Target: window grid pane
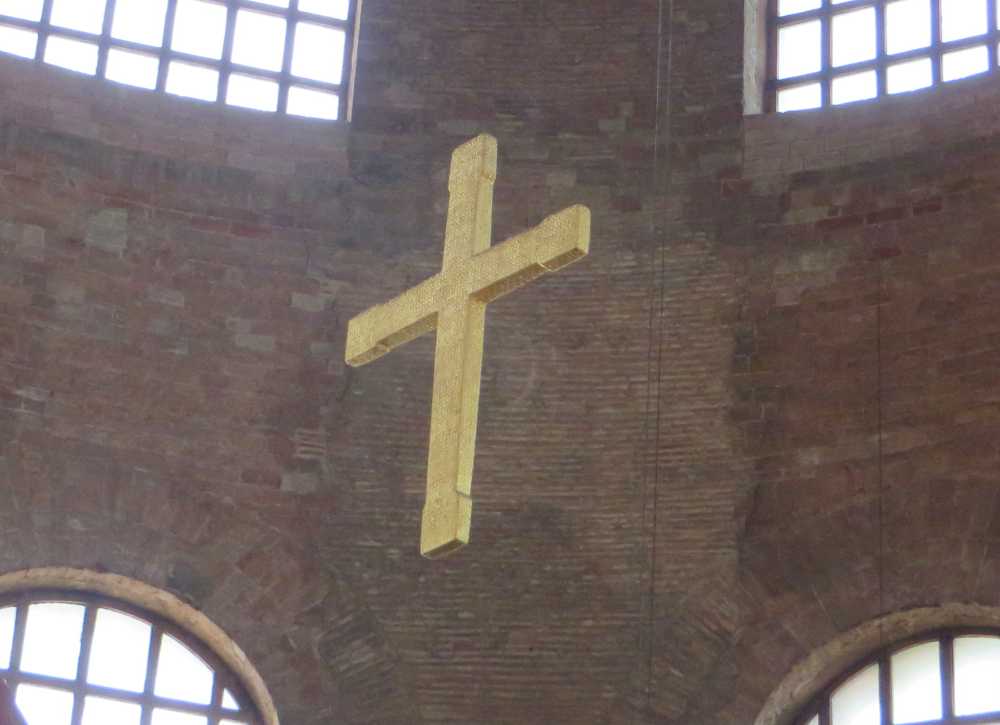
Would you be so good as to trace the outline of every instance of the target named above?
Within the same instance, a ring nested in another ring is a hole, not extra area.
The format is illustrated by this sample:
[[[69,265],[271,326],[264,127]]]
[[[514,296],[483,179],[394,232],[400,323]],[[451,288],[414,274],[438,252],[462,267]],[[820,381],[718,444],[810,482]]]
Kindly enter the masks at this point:
[[[811,703],[808,708],[791,721],[792,725],[966,725],[970,723],[993,725],[1000,722],[1000,629],[948,630],[907,640],[878,651],[829,684]]]
[[[104,597],[77,592],[61,593],[50,598],[27,593],[17,597],[22,603],[11,605],[9,598],[0,608],[0,674],[11,689],[28,725],[139,725],[144,722],[163,725],[259,725],[260,719],[239,683],[217,656],[171,623],[118,602],[104,607]],[[159,670],[146,670],[147,663]]]
[[[772,110],[783,112],[825,107],[919,90],[946,81],[955,81],[997,69],[1000,32],[996,0],[802,0],[776,0],[771,3],[770,68],[766,105]]]
[[[87,0],[51,0],[51,17],[43,21],[44,0],[0,0],[0,52],[90,75],[98,75],[118,83],[228,105],[325,120],[345,118],[351,88],[358,0],[227,0]],[[290,109],[290,96],[296,96],[295,110]],[[335,111],[328,108],[331,101],[337,104]]]

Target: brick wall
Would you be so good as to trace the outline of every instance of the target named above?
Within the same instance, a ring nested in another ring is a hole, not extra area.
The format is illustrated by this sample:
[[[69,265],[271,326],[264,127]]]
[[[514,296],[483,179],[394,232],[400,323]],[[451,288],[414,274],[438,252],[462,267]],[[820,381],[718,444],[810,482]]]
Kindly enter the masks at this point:
[[[260,669],[285,723],[747,723],[795,663],[829,638],[877,615],[878,479],[884,487],[885,609],[994,599],[995,339],[995,77],[980,78],[904,98],[815,113],[744,118],[743,4],[686,0],[366,1],[354,122],[349,126],[282,118],[118,88],[14,59],[0,59],[0,472],[8,496],[0,506],[0,568],[86,566],[132,576],[180,595],[227,629]],[[341,364],[348,318],[428,277],[439,269],[450,150],[482,130],[501,139],[494,233],[502,239],[575,202],[595,212],[592,256],[495,304],[488,315],[472,546],[442,563],[417,556],[434,341],[423,338],[356,372]]]

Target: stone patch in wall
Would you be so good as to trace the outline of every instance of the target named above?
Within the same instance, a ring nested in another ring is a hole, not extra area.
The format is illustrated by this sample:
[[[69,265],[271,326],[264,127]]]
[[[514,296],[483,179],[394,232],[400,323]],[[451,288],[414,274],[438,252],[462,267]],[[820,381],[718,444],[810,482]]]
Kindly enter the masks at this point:
[[[86,246],[98,248],[116,255],[121,256],[127,246],[128,222],[128,211],[120,208],[105,208],[91,215],[86,222],[85,241]]]

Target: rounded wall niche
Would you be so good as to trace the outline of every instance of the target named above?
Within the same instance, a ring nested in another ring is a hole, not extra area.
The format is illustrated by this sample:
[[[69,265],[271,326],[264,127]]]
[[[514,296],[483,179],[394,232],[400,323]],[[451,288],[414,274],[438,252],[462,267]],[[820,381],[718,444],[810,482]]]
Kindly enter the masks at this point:
[[[17,702],[28,722],[90,723],[112,719],[123,722],[200,723],[207,725],[277,725],[277,712],[261,678],[240,648],[216,624],[171,594],[126,577],[71,568],[49,568],[19,571],[0,576],[0,673],[17,693]]]
[[[798,725],[799,721],[812,723],[814,711],[823,708],[832,695],[848,686],[856,685],[855,689],[862,690],[864,676],[891,657],[932,643],[947,640],[947,649],[951,656],[942,659],[952,663],[941,666],[954,667],[954,640],[981,637],[996,639],[1000,655],[1000,607],[949,603],[939,607],[923,608],[894,613],[865,623],[824,644],[795,666],[770,696],[753,725]]]

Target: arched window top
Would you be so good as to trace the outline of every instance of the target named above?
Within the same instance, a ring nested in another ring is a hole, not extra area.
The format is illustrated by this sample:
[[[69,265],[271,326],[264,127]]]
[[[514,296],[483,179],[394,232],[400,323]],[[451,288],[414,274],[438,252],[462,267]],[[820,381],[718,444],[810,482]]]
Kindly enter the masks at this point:
[[[897,644],[870,657],[837,680],[817,697],[796,721],[797,725],[913,725],[920,722],[935,725],[995,725],[1000,722],[1000,631],[984,630],[961,630],[942,632]]]
[[[0,597],[0,675],[15,694],[15,701],[27,725],[258,725],[262,719],[239,679],[209,647],[168,620],[117,599],[73,590],[41,589],[6,594]]]
[[[996,0],[770,0],[770,62],[768,102],[773,111],[786,112],[844,104],[913,91],[987,72],[997,67],[1000,38]]]
[[[0,0],[0,51],[120,83],[196,99],[259,110],[331,120],[347,118],[358,0]]]

